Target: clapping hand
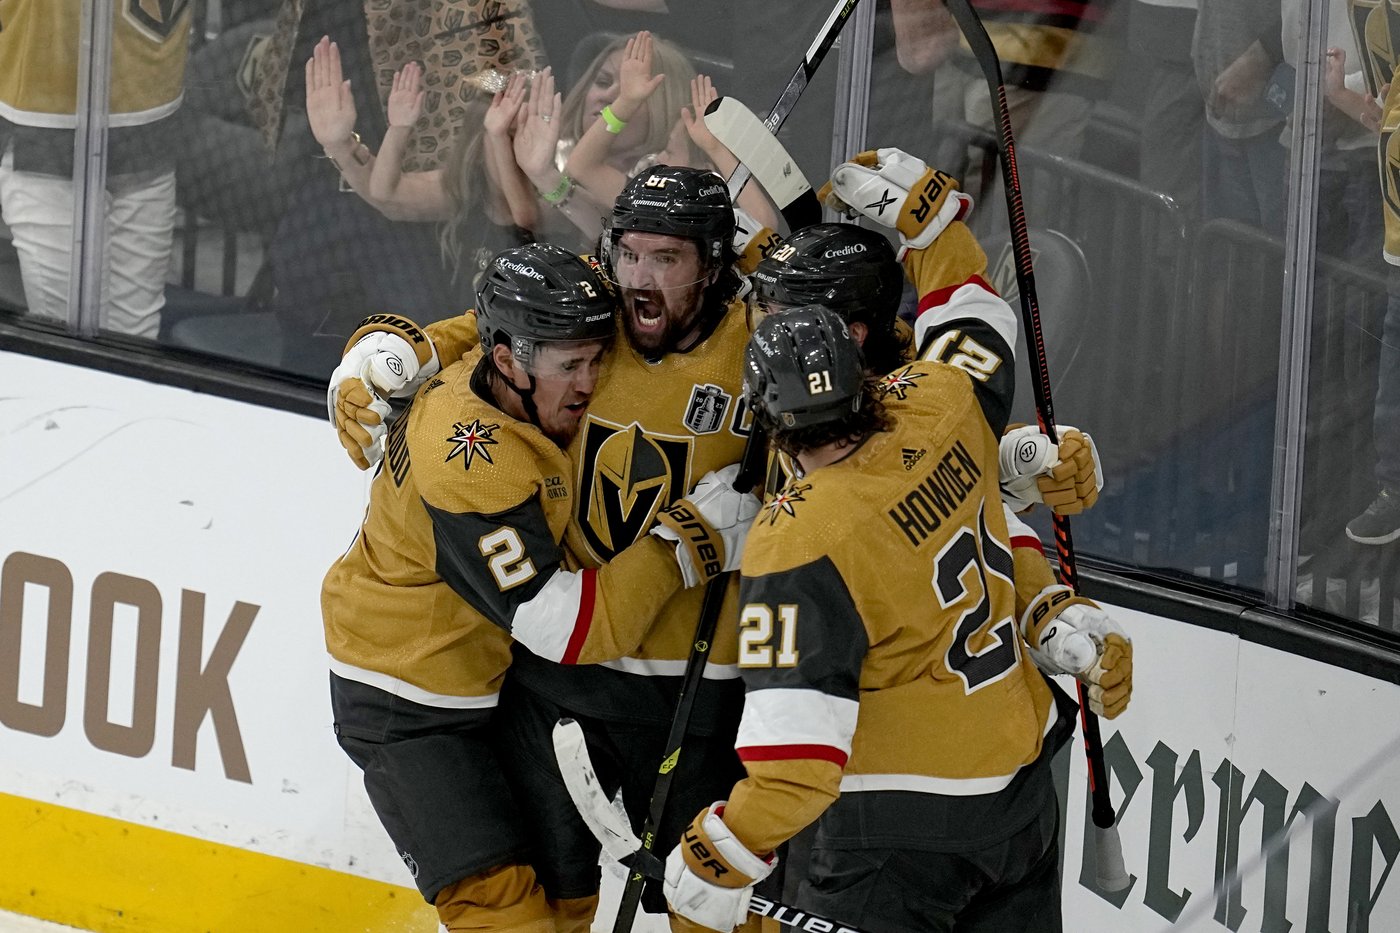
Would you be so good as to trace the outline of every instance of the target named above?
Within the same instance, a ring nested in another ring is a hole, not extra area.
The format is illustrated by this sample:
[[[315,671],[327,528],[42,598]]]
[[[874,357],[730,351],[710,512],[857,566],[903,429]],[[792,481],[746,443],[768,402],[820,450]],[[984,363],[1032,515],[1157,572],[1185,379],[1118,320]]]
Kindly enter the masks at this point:
[[[389,127],[412,127],[421,116],[426,93],[422,87],[423,67],[416,62],[409,62],[394,75],[392,88],[387,101],[387,117]]]
[[[339,49],[326,35],[314,47],[312,58],[306,62],[306,89],[308,118],[314,137],[326,150],[350,142],[356,121],[356,111],[348,80],[343,79]]]
[[[560,132],[560,122],[562,111],[562,97],[555,90],[555,83],[551,68],[545,67],[530,85],[528,98],[523,107],[523,117],[516,129],[513,145],[516,160],[523,172],[538,185],[548,180],[547,176],[555,170],[555,158]]]

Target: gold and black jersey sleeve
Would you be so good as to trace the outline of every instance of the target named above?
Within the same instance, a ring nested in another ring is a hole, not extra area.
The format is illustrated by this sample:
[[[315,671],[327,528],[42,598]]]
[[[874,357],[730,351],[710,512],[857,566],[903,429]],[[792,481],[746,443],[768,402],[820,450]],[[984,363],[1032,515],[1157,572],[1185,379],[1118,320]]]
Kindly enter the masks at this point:
[[[907,277],[915,286],[919,296],[912,343],[918,360],[946,363],[965,371],[972,379],[977,398],[994,433],[1000,435],[1006,426],[1015,389],[1015,354],[1020,333],[1018,316],[988,281],[986,255],[966,224],[959,220],[951,222],[926,249],[909,251],[903,260]],[[899,395],[907,383],[908,371],[898,370],[886,375],[886,391]]]

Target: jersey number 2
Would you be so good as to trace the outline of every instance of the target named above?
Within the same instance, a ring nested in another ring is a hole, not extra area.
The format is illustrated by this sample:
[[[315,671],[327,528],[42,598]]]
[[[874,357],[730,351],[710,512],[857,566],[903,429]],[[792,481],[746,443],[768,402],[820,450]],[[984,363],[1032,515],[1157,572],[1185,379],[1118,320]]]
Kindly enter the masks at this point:
[[[970,646],[971,639],[986,628],[991,620],[992,604],[989,591],[989,574],[1003,579],[1010,587],[1013,563],[1011,553],[988,532],[984,512],[979,511],[976,533],[971,527],[965,527],[935,555],[932,583],[941,607],[946,610],[966,606],[960,614],[944,660],[947,667],[962,679],[966,693],[971,693],[1002,678],[1017,665],[1019,658],[1015,621],[1010,617],[994,621],[984,639],[991,642],[975,653]],[[974,594],[969,587],[969,578],[976,581],[978,592]],[[976,600],[967,607],[969,597]]]
[[[488,558],[488,565],[501,591],[505,591],[526,582],[535,576],[537,572],[531,560],[525,553],[524,545],[515,529],[508,527],[502,527],[497,530],[482,536],[477,543],[481,554]]]

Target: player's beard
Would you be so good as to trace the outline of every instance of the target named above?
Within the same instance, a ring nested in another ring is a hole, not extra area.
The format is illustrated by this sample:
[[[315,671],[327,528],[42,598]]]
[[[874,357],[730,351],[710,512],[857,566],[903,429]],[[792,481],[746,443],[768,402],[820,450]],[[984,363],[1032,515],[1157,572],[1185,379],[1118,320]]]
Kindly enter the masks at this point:
[[[637,289],[624,294],[623,323],[625,332],[631,346],[645,356],[654,358],[677,350],[695,327],[700,317],[705,282],[701,281],[688,286],[664,289]],[[654,328],[643,328],[637,320],[638,312],[635,297],[649,298],[651,311],[660,310],[662,318],[660,325]]]

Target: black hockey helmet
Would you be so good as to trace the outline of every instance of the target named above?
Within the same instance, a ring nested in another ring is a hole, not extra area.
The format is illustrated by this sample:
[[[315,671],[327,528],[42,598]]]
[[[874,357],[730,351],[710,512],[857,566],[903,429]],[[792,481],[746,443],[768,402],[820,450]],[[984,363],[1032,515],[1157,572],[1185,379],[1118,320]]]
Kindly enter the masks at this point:
[[[768,315],[760,321],[747,346],[745,356],[745,395],[752,410],[783,428],[801,428],[837,420],[860,409],[864,380],[863,363],[860,351],[843,318],[820,305],[808,305]]]
[[[702,261],[712,266],[723,262],[726,252],[732,248],[735,226],[733,205],[724,180],[713,171],[691,167],[659,165],[641,172],[630,180],[614,203],[608,235],[604,239],[605,245],[614,246],[623,233],[630,230],[689,238],[697,241]]]
[[[751,297],[765,310],[817,303],[841,315],[848,323],[858,321],[880,331],[893,329],[903,290],[903,271],[892,246],[882,234],[850,223],[824,223],[794,231],[771,255],[760,262],[751,277],[754,287]]]
[[[588,262],[568,250],[548,244],[532,244],[501,251],[491,260],[478,290],[476,309],[481,347],[487,352],[498,343],[506,343],[517,361],[529,370],[537,343],[607,339],[614,335],[616,302],[610,289]]]

